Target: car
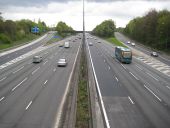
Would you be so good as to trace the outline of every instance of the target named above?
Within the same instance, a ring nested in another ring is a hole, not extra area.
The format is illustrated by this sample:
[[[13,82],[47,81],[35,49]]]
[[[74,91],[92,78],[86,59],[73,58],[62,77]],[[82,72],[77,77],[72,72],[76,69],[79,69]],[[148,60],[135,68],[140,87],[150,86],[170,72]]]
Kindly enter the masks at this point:
[[[131,43],[132,46],[135,46],[135,43]]]
[[[90,41],[89,46],[93,46],[93,43],[91,42]]]
[[[132,42],[128,41],[127,40],[127,44],[130,44]]]
[[[40,63],[42,60],[42,56],[34,56],[33,59],[33,63]]]
[[[67,64],[67,62],[65,58],[60,58],[62,59],[59,59],[57,63],[58,67],[65,67]]]
[[[151,56],[156,57],[158,57],[158,53],[157,52],[153,52],[152,51]]]
[[[98,43],[101,43],[101,41],[98,41]]]

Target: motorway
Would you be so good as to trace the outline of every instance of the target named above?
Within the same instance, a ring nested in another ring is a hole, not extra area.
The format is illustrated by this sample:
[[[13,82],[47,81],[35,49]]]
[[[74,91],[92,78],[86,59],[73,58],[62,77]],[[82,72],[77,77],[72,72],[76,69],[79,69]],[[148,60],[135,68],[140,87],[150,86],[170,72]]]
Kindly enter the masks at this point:
[[[32,59],[33,55],[0,70],[0,128],[46,128],[57,127],[58,125],[56,122],[59,120],[64,98],[68,88],[69,84],[69,80],[71,76],[73,68],[75,64],[81,42],[81,40],[76,40],[76,42],[70,42],[71,47],[67,49],[58,46],[62,44],[69,39],[73,39],[76,37],[71,37],[61,41],[51,46],[46,46],[45,45],[46,49],[35,54],[43,56],[43,62],[36,64],[32,63]],[[58,59],[63,57],[67,59],[68,63],[67,67],[57,67],[57,63]],[[47,39],[52,38],[50,34]],[[23,53],[21,50],[19,53]],[[8,59],[3,61],[9,61]]]
[[[96,88],[98,89],[98,93],[101,93],[101,101],[103,101],[103,106],[101,105],[104,115],[107,127],[114,128],[169,128],[170,124],[170,77],[160,72],[135,58],[133,58],[133,62],[130,64],[122,64],[115,59],[114,52],[114,46],[107,42],[96,37],[92,38],[88,38],[86,42],[87,45],[88,57],[91,61],[91,65],[94,70],[94,74],[96,82]],[[93,43],[93,47],[88,45],[89,41]],[[86,37],[92,37],[91,35],[87,34]],[[101,43],[98,43],[99,39]],[[94,39],[97,38],[97,40]]]
[[[9,62],[9,61],[14,59],[24,54],[37,48],[43,45],[53,37],[54,33],[52,32],[50,33],[48,33],[46,37],[46,35],[43,36],[45,37],[40,40],[35,42],[37,43],[33,43],[33,44],[28,46],[21,49],[19,49],[15,51],[11,50],[11,51],[13,51],[8,54],[6,54],[2,56],[0,56],[0,61],[1,59],[0,64],[0,65],[5,64],[3,63]]]

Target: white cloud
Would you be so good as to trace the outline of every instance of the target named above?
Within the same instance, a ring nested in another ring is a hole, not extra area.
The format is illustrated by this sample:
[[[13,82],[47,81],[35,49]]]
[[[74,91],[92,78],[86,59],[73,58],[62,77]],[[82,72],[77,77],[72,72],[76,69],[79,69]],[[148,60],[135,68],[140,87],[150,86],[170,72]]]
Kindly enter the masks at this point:
[[[162,1],[117,1],[115,2],[103,2],[105,3],[97,2],[87,2],[85,3],[86,21],[86,30],[92,30],[96,25],[101,23],[103,20],[112,19],[115,21],[117,26],[122,26],[124,27],[132,18],[146,14],[146,12],[153,8],[157,10],[167,9],[170,10],[170,1],[160,2]],[[38,21],[39,18],[44,21],[50,26],[55,24],[56,25],[58,21],[63,21],[74,28],[76,30],[82,30],[82,2],[80,1],[69,1],[71,2],[60,3],[54,2],[50,2],[50,3],[46,5],[34,6],[10,6],[4,7],[0,10],[3,14],[2,16],[6,19],[11,19],[15,20],[24,19],[29,19],[33,20]]]

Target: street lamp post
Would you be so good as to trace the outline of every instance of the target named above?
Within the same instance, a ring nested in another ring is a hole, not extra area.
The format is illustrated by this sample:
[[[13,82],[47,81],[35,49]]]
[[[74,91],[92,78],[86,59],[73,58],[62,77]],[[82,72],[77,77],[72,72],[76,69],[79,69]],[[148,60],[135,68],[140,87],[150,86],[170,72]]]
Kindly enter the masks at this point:
[[[84,12],[85,13],[84,9],[85,3],[84,5],[84,0],[83,1],[83,43],[85,43],[85,17],[84,14],[85,16]]]

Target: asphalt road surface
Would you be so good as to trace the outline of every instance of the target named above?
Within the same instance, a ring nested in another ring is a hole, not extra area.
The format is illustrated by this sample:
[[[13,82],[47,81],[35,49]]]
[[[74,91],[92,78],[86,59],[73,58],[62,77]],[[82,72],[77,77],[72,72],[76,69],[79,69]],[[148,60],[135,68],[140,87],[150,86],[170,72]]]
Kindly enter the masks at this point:
[[[0,71],[0,128],[49,128],[53,127],[60,116],[59,112],[61,111],[60,108],[63,101],[63,96],[67,87],[69,78],[75,61],[77,56],[79,47],[81,43],[81,40],[76,40],[76,42],[70,41],[70,48],[66,49],[58,46],[69,40],[65,39],[65,40],[58,42],[51,47],[45,46],[49,48],[44,51],[35,54],[43,56],[43,62],[36,64],[32,63],[32,56],[26,58],[1,70]],[[59,58],[66,58],[68,63],[67,67],[57,67],[57,62]],[[71,37],[68,39],[73,39],[76,37]]]
[[[41,46],[51,39],[53,37],[54,33],[53,32],[48,34],[46,35],[48,36],[44,36],[46,37],[36,43],[33,44],[28,46],[28,47],[23,48],[18,50],[2,56],[0,56],[0,65],[4,64],[5,63],[18,57],[30,51],[32,51],[32,50],[37,48]]]
[[[151,67],[134,58],[131,64],[122,64],[115,58],[114,53],[114,46],[96,37],[87,39],[86,43],[89,48],[95,72],[105,108],[110,128],[169,128],[170,124],[170,77],[165,75]],[[89,42],[92,42],[93,46],[88,46]],[[91,35],[87,34],[86,37],[92,37]],[[102,43],[97,43],[100,41]]]

